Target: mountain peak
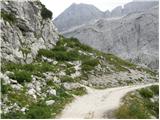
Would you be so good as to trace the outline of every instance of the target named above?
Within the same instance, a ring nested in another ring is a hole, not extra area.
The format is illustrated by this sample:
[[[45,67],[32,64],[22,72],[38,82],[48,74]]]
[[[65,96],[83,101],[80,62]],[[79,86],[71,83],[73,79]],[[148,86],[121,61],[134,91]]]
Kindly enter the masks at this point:
[[[103,14],[104,13],[99,10],[99,9],[94,6],[89,4],[79,3],[80,4],[72,3],[74,4],[70,4],[72,5],[70,6],[62,13],[54,20],[55,23],[59,29],[59,31],[64,31],[71,28],[72,27],[76,25],[79,25],[84,24],[92,20],[94,20],[102,16]]]

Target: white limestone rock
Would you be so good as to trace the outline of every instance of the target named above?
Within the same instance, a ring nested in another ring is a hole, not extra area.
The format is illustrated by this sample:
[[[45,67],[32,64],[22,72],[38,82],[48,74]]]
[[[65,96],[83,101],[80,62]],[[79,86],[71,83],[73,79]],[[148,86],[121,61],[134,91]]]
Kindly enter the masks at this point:
[[[55,102],[55,100],[48,100],[47,102],[46,100],[46,105],[48,105],[49,106],[54,104]]]
[[[42,7],[40,1],[23,1],[25,2],[17,1],[9,1],[7,5],[4,0],[0,2],[1,10],[1,11],[5,11],[13,15],[15,19],[15,23],[12,23],[2,18],[0,21],[1,27],[1,53],[1,57],[3,60],[10,61],[17,63],[31,63],[37,54],[39,49],[49,49],[55,46],[55,43],[58,41],[59,37],[58,32],[51,19],[47,18],[48,19],[44,19],[41,15]]]

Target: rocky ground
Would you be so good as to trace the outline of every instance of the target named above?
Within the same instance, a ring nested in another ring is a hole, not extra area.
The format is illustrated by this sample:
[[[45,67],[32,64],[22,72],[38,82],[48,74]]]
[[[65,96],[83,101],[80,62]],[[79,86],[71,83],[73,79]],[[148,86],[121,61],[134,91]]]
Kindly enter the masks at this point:
[[[76,39],[72,38],[68,39],[61,37],[57,43],[56,47],[50,50],[44,49],[40,49],[36,58],[33,63],[29,64],[18,64],[10,62],[6,62],[2,63],[2,71],[1,75],[2,85],[2,118],[47,118],[54,117],[63,109],[65,105],[73,99],[75,95],[82,95],[86,93],[86,89],[81,85],[86,85],[90,87],[99,88],[107,88],[119,86],[130,85],[135,84],[157,82],[158,80],[158,74],[146,68],[143,68],[123,60],[111,54],[106,54],[98,51],[88,46],[82,44]]]

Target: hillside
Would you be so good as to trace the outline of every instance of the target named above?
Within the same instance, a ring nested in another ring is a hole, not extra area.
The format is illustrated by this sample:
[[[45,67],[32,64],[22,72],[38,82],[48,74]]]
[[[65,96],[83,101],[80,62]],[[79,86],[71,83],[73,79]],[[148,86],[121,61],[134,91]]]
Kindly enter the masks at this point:
[[[135,84],[156,82],[158,79],[156,73],[144,68],[139,67],[121,59],[111,54],[105,54],[100,52],[80,43],[77,39],[66,39],[61,37],[57,44],[53,49],[49,50],[44,49],[40,49],[36,58],[31,64],[24,64],[8,63],[2,64],[2,71],[1,75],[2,83],[2,118],[49,118],[54,117],[63,109],[65,105],[73,99],[75,95],[82,95],[86,93],[85,88],[81,85],[97,88],[107,88],[119,86],[130,85]]]
[[[158,11],[158,6],[155,7],[147,10],[148,11],[133,13],[135,14],[130,14],[124,17],[119,18],[105,19],[100,19],[95,22],[94,22],[65,31],[63,34],[66,37],[74,37],[78,38],[81,42],[91,46],[97,49],[107,53],[108,52],[113,53],[117,55],[126,59],[128,59],[135,63],[150,67],[150,68],[154,69],[158,69],[158,37],[158,23],[159,25],[158,16],[159,16]]]

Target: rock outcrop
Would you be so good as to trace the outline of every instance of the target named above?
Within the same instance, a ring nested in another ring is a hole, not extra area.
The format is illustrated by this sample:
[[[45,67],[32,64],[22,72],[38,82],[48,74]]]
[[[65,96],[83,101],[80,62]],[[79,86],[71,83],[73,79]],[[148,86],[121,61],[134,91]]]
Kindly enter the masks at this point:
[[[72,27],[86,23],[92,20],[94,20],[101,17],[103,14],[103,12],[102,12],[94,6],[93,5],[83,4],[77,4],[73,3],[73,4],[57,17],[54,21],[55,24],[59,31],[64,31],[70,29]]]
[[[1,26],[1,54],[2,62],[4,61],[8,61],[24,63],[31,63],[36,55],[38,50],[44,48],[48,49],[53,47],[58,39],[58,34],[56,29],[54,25],[51,20],[52,14],[49,10],[46,9],[44,5],[43,5],[38,1],[30,2],[32,1],[25,1],[21,2],[13,1],[2,1],[0,2],[1,10],[1,21],[0,19]]]
[[[141,12],[149,9],[157,5],[158,5],[158,1],[152,0],[154,1],[148,0],[150,1],[133,1],[128,3],[123,6],[125,7],[119,6],[118,6],[111,11],[108,10],[105,12],[100,11],[99,9],[92,5],[86,4],[76,4],[74,3],[57,17],[57,18],[54,19],[54,22],[59,31],[59,32],[63,32],[67,30],[75,27],[81,25],[91,22],[94,22],[96,19],[107,18],[121,17],[135,12]]]
[[[105,18],[116,17],[124,16],[129,14],[137,12],[141,12],[149,9],[157,5],[158,5],[158,1],[153,0],[153,1],[150,0],[146,1],[142,0],[144,1],[133,1],[128,3],[123,6],[123,9],[122,6],[119,6],[115,8],[111,11],[109,11],[107,10],[104,14],[104,16]]]
[[[124,58],[129,59],[135,62],[135,63],[139,63],[150,67],[156,69],[158,68],[158,23],[159,25],[158,18],[158,6],[155,7],[143,12],[139,12],[132,14],[130,14],[124,17],[115,19],[116,18],[110,19],[100,19],[98,20],[94,23],[87,24],[78,28],[72,29],[65,32],[63,32],[63,35],[67,37],[74,37],[78,38],[81,42],[89,45],[102,51],[114,53]]]

